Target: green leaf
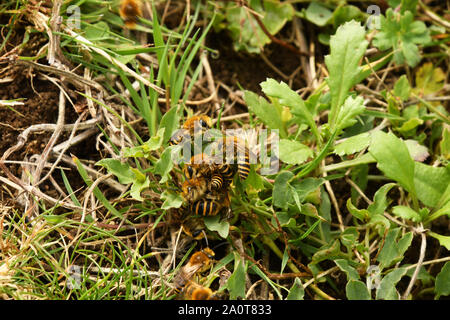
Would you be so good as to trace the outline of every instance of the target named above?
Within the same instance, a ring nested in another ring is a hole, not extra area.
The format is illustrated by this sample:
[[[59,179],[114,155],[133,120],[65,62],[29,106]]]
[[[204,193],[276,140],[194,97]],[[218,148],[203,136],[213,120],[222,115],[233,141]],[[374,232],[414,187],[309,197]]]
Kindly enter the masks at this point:
[[[322,178],[315,178],[309,177],[298,182],[292,183],[293,188],[294,187],[295,191],[299,197],[299,202],[303,203],[309,195],[317,190],[326,180]]]
[[[166,144],[169,140],[174,132],[178,129],[179,125],[180,118],[177,112],[177,108],[170,108],[162,117],[159,128],[160,127],[165,129],[162,141],[163,144]]]
[[[357,246],[358,244],[359,233],[356,227],[348,227],[341,233],[340,237],[342,244],[347,248],[347,252],[350,252],[353,248]]]
[[[415,163],[411,157],[404,141],[398,138],[392,133],[387,134],[381,131],[378,131],[372,134],[372,140],[369,149],[370,154],[377,160],[377,167],[388,177],[396,181],[404,188],[411,193],[416,194],[414,182],[414,177]]]
[[[274,184],[272,195],[273,201],[273,205],[280,208],[287,209],[289,203],[291,199],[291,193],[290,186],[288,182],[294,175],[293,173],[288,171],[284,171],[279,173],[276,178]]]
[[[229,231],[229,227],[230,227],[229,223],[225,220],[220,221],[220,215],[218,215],[214,216],[204,217],[204,221],[205,225],[209,230],[218,232],[219,235],[224,239],[228,237]]]
[[[371,216],[368,210],[364,209],[359,209],[354,206],[351,200],[351,198],[348,198],[346,205],[350,213],[359,220],[363,222],[368,220],[370,217]]]
[[[146,157],[146,158],[150,156],[151,152],[157,150],[162,146],[165,129],[166,128],[160,128],[157,132],[157,134],[149,139],[149,140],[140,146],[128,148],[124,148],[123,151],[123,156],[126,157]]]
[[[417,162],[415,163],[414,178],[414,182],[416,190],[420,190],[417,196],[421,202],[428,206],[432,207],[436,206],[446,190],[450,183],[450,170],[443,167],[435,167],[421,163]]]
[[[420,96],[429,95],[439,91],[443,88],[445,82],[446,76],[443,70],[438,67],[434,67],[432,62],[427,62],[420,67],[416,73],[415,78],[416,87],[413,90],[414,93]]]
[[[349,93],[350,88],[356,84],[356,80],[361,70],[359,66],[360,61],[364,54],[367,47],[368,43],[365,39],[365,30],[359,23],[352,21],[346,23],[338,28],[335,35],[330,38],[330,54],[325,57],[325,62],[329,71],[328,83],[330,88],[331,96],[331,107],[329,117],[330,130],[333,132],[338,124],[337,119],[340,112],[339,109],[346,99]]]
[[[142,191],[143,190],[149,187],[150,183],[150,180],[148,176],[144,176],[144,179],[136,179],[133,183],[130,189],[130,195],[131,195],[133,199],[135,199],[139,201],[143,201],[144,200],[140,195]]]
[[[368,289],[365,284],[361,281],[357,280],[349,280],[346,286],[346,295],[349,301],[350,300],[371,300],[371,295]]]
[[[436,277],[435,286],[435,291],[437,295],[437,297],[450,295],[450,262],[446,262],[445,264],[439,273]]]
[[[412,209],[406,206],[396,206],[392,208],[392,210],[393,214],[401,218],[415,222],[419,222],[423,219],[421,219],[421,215]]]
[[[285,248],[282,259],[280,274],[282,274],[289,259],[289,256],[287,248]]]
[[[373,199],[373,203],[367,207],[371,217],[372,217],[376,215],[383,215],[384,212],[388,206],[387,198],[387,194],[395,185],[395,183],[388,183],[379,188],[375,194]]]
[[[122,163],[119,159],[105,158],[107,159],[102,159],[95,164],[96,165],[105,167],[109,173],[115,175],[118,179],[121,184],[128,184],[134,182],[136,178],[135,175],[131,169],[130,165],[127,163]]]
[[[402,75],[397,81],[394,86],[394,90],[393,92],[395,96],[399,97],[402,101],[406,101],[409,97],[411,89],[408,79],[406,75]]]
[[[310,148],[303,144],[297,141],[293,140],[284,139],[280,139],[279,148],[279,156],[280,160],[288,164],[299,164],[303,163],[313,156],[313,152]]]
[[[245,275],[246,275],[244,263],[237,253],[235,253],[235,266],[234,271],[228,280],[226,286],[230,294],[230,300],[236,300],[238,297],[245,298]]]
[[[411,231],[407,233],[397,242],[396,240],[398,236],[400,229],[395,227],[394,229],[390,230],[386,236],[383,247],[378,255],[377,259],[380,263],[380,268],[383,269],[389,267],[397,262],[402,260],[406,251],[409,247],[412,241],[413,235]]]
[[[154,174],[160,175],[161,177],[160,183],[164,183],[168,180],[169,174],[173,167],[172,154],[172,147],[169,147],[165,149],[161,155],[160,159],[156,162],[154,169]]]
[[[261,48],[266,44],[271,42],[270,38],[262,31],[255,19],[248,10],[249,9],[242,6],[236,6],[235,3],[229,3],[226,9],[226,18],[228,22],[227,26],[231,34],[234,44],[236,50],[240,50],[244,49],[251,53],[259,53]],[[287,21],[291,20],[294,14],[294,9],[291,4],[265,0],[261,2],[257,1],[251,1],[251,8],[258,14],[264,16],[261,20],[270,34],[276,34],[285,25]]]
[[[302,284],[300,279],[299,278],[295,278],[294,283],[289,291],[288,296],[287,294],[286,300],[303,300],[304,298],[304,289],[303,284]]]
[[[430,231],[428,234],[429,235],[433,237],[439,241],[440,245],[445,247],[448,250],[450,250],[450,236],[444,236]]]
[[[305,18],[318,26],[325,26],[332,16],[332,11],[328,9],[328,8],[317,2],[311,2],[308,7],[305,11],[304,14],[305,14]]]
[[[363,98],[359,96],[355,98],[349,96],[345,101],[343,106],[339,109],[336,120],[336,124],[337,136],[342,132],[342,130],[356,123],[356,116],[362,114],[365,110]]]
[[[279,99],[279,103],[287,106],[291,108],[291,113],[296,116],[300,119],[308,124],[316,137],[320,137],[316,124],[311,113],[306,106],[302,98],[285,83],[283,82],[278,83],[275,79],[268,79],[260,84],[262,90],[266,95],[270,97]]]
[[[166,190],[161,194],[161,199],[164,200],[163,205],[162,203],[161,209],[166,210],[172,208],[180,208],[183,202],[183,200],[182,196],[178,193],[173,193]]]
[[[361,278],[360,277],[356,269],[351,266],[350,265],[348,261],[349,260],[342,259],[338,259],[334,261],[339,268],[344,272],[346,273],[348,281],[354,280],[358,280]]]
[[[275,104],[271,104],[265,99],[252,92],[248,91],[244,91],[244,100],[248,106],[250,111],[256,114],[256,115],[268,128],[273,129],[279,129],[282,137],[286,136],[285,130],[283,126],[283,122],[281,118],[281,113],[282,111],[280,106]]]
[[[311,264],[316,264],[322,261],[327,260],[335,260],[338,258],[342,258],[346,256],[340,251],[340,243],[338,239],[337,238],[334,242],[329,245],[326,245],[322,247],[315,253],[314,254],[312,258]]]
[[[409,140],[405,140],[405,143],[411,156],[415,161],[422,162],[429,156],[428,149],[428,148],[422,145],[421,145],[415,140],[407,139]],[[415,170],[417,170],[417,166],[416,165]]]
[[[402,64],[406,61],[411,67],[415,67],[421,59],[417,45],[418,44],[425,44],[431,41],[429,31],[426,26],[422,21],[414,20],[413,14],[409,11],[404,12],[403,14],[395,12],[390,7],[386,12],[386,16],[380,16],[381,29],[375,36],[373,40],[373,45],[381,50],[387,50],[392,48],[394,56],[393,59],[396,64]]]
[[[376,300],[399,300],[399,294],[395,287],[396,285],[407,272],[407,268],[401,267],[402,268],[397,268],[390,272],[385,276],[383,278],[380,282],[379,287],[376,292]]]
[[[360,151],[369,146],[371,140],[370,135],[369,133],[365,132],[366,133],[359,134],[346,139],[342,142],[338,144],[334,147],[334,153],[340,156],[348,155],[353,154]]]

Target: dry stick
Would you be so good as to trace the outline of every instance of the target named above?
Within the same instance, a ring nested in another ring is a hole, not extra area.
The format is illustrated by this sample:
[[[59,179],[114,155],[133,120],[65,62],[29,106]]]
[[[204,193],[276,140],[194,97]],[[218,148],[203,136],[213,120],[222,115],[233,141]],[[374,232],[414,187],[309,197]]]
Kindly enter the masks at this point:
[[[336,212],[339,224],[339,228],[343,231],[345,230],[342,217],[338,203],[333,191],[331,184],[327,179],[325,182],[325,186],[329,194]],[[327,176],[327,172],[325,170],[322,175],[325,177]],[[325,164],[325,160],[322,160],[322,168]]]
[[[54,67],[40,64],[32,61],[26,60],[16,60],[15,63],[17,65],[21,65],[31,67],[37,70],[43,71],[49,73],[61,76],[70,83],[74,85],[78,89],[83,89],[85,85],[88,85],[95,88],[99,90],[103,89],[99,84],[94,81],[86,79],[76,74],[69,71],[61,70]]]
[[[146,85],[150,87],[160,94],[165,95],[165,90],[155,85],[134,71],[129,68],[124,64],[118,60],[112,57],[102,49],[98,48],[90,41],[67,27],[63,29],[72,36],[76,40],[80,42],[80,43],[86,50],[95,52],[107,59],[111,63],[115,65],[125,72],[129,73],[132,76]]]
[[[290,77],[285,74],[273,64],[271,62],[265,54],[261,51],[259,55],[268,66],[285,80],[287,81],[290,80]]]
[[[58,117],[55,130],[49,140],[43,151],[42,155],[39,158],[38,164],[33,174],[33,181],[34,185],[33,186],[37,188],[39,184],[45,180],[39,180],[45,163],[53,147],[63,130],[65,114],[65,106],[66,102],[64,90],[60,88],[59,104],[58,111]]]
[[[259,17],[259,16],[254,13],[255,12],[250,11],[252,15],[255,19],[262,30],[271,40],[272,41],[282,46],[295,53],[299,55],[308,56],[309,56],[309,54],[299,50],[297,48],[286,42],[277,38],[270,33],[265,26]]]
[[[416,281],[425,256],[426,246],[427,243],[426,240],[425,230],[424,230],[422,225],[421,225],[415,230],[420,233],[421,237],[421,246],[419,259],[412,277],[407,288],[402,297],[403,301],[407,299]]]
[[[4,177],[0,176],[0,181],[12,187],[17,190],[23,190],[34,195],[34,196],[39,197],[47,201],[53,205],[57,205],[58,204],[66,208],[79,211],[81,208],[66,202],[65,203],[63,198],[63,200],[58,200],[53,198],[49,196],[37,189],[29,185],[24,185],[22,181],[15,177],[4,164],[2,160],[0,160],[0,168],[5,172],[9,179]]]
[[[215,111],[218,112],[220,108],[220,105],[218,101],[216,86],[215,87],[214,79],[210,65],[208,60],[207,53],[203,52],[201,56],[201,60],[203,67],[205,71],[209,89],[211,93],[212,100],[214,100]]]
[[[106,184],[107,184],[114,189],[122,193],[126,191],[127,187],[121,184],[113,179],[108,179],[104,181],[102,181]],[[87,172],[90,177],[94,179],[96,179],[99,177],[103,177],[104,175],[95,170],[88,166],[80,162],[80,163]],[[77,167],[75,163],[73,162],[72,158],[66,155],[62,155],[62,161],[66,163],[70,166],[76,169]]]
[[[295,31],[296,41],[301,51],[305,51],[306,52],[308,50],[305,37],[303,32],[302,31],[302,26],[303,26],[301,21],[298,17],[294,17],[293,24],[294,29]],[[306,79],[308,84],[313,83],[313,78],[314,78],[311,73],[310,64],[309,66],[309,61],[306,57],[302,56],[300,58],[301,67],[306,75]]]

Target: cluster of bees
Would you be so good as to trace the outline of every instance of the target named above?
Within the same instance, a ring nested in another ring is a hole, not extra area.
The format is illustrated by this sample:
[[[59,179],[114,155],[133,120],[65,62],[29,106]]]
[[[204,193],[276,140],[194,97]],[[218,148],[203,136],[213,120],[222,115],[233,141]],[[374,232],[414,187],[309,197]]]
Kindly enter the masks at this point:
[[[180,270],[176,275],[173,282],[176,292],[180,293],[180,298],[187,300],[211,300],[217,298],[217,294],[213,292],[210,288],[204,286],[199,283],[199,276],[210,267],[215,255],[214,251],[209,248],[205,248],[194,253],[186,264]]]
[[[250,171],[249,156],[249,152],[244,142],[240,139],[234,136],[222,136],[214,143],[212,150],[221,150],[221,154],[217,155],[209,155],[203,152],[195,154],[191,157],[190,162],[185,164],[183,168],[183,173],[185,180],[181,186],[181,194],[185,202],[182,217],[182,229],[188,235],[197,240],[201,239],[204,235],[204,228],[202,216],[213,216],[230,207],[230,186],[236,173],[243,182],[248,176]],[[212,128],[212,119],[205,115],[201,115],[188,118],[183,125],[182,129],[175,134],[169,142],[170,145],[180,144],[182,141],[193,144],[196,136],[200,134],[204,134],[207,130]],[[222,163],[225,158],[223,152],[231,143],[233,146],[233,158],[231,162],[237,163]],[[184,139],[187,137],[191,139]]]

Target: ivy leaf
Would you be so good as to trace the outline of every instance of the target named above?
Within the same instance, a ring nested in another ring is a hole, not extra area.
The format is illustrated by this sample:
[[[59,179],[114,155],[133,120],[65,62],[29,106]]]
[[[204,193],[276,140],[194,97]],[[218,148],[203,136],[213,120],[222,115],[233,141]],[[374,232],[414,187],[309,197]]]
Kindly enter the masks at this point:
[[[386,16],[380,16],[380,21],[381,29],[375,36],[373,40],[373,45],[383,51],[392,48],[393,50],[393,59],[395,63],[402,64],[406,61],[410,67],[414,67],[418,64],[421,58],[417,44],[423,44],[427,43],[431,40],[428,29],[422,21],[414,20],[414,15],[409,11],[404,12],[403,14],[394,12],[390,7],[386,12]]]
[[[329,71],[328,83],[330,88],[331,96],[331,107],[329,117],[330,129],[333,132],[338,123],[337,120],[340,106],[344,103],[348,95],[350,88],[356,84],[356,80],[360,73],[361,69],[359,66],[360,61],[364,54],[367,47],[368,43],[365,39],[365,30],[360,24],[355,21],[350,21],[342,25],[337,29],[336,34],[330,38],[330,54],[325,57],[325,62]]]

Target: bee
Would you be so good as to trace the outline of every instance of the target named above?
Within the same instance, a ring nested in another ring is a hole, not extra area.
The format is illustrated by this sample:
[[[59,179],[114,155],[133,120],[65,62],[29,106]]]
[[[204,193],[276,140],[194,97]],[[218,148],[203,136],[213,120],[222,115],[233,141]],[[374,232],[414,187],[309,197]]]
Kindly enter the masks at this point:
[[[197,116],[193,116],[187,119],[183,125],[182,129],[178,130],[172,137],[169,142],[170,145],[176,145],[180,143],[183,139],[187,139],[190,136],[192,136],[197,133],[197,131],[199,128],[202,132],[211,128],[212,126],[212,122],[211,118],[205,115],[201,115]]]
[[[199,218],[192,217],[190,216],[183,221],[181,225],[183,232],[187,235],[195,240],[199,240],[205,237],[204,231],[205,227],[204,222],[203,224],[203,219]]]
[[[212,216],[217,215],[222,208],[222,205],[216,201],[212,199],[200,199],[200,200],[196,202],[191,204],[191,212],[195,214],[195,215],[208,216]]]
[[[182,196],[186,201],[191,203],[195,202],[205,195],[204,194],[207,192],[207,185],[206,180],[204,177],[200,176],[198,177],[192,178],[187,180],[183,182],[182,187]]]
[[[135,27],[138,19],[138,17],[142,16],[142,11],[141,9],[142,5],[141,0],[121,0],[119,11],[120,16],[124,21],[126,27],[131,29]]]
[[[233,145],[233,155],[236,159],[237,165],[237,169],[239,177],[242,181],[248,177],[250,170],[249,150],[244,141],[238,137],[232,136],[225,136],[217,142],[217,150],[225,151],[227,147],[225,146]]]
[[[206,271],[212,262],[215,255],[214,251],[209,248],[205,248],[201,250],[194,253],[190,258],[186,265],[183,266],[174,278],[174,282],[175,288],[178,291],[182,290],[192,279],[195,275]]]
[[[223,191],[218,191],[212,192],[205,194],[204,198],[203,198],[194,203],[190,204],[190,210],[192,214],[202,216],[214,216],[218,214],[223,208],[229,208],[231,203],[231,199],[230,194],[227,190]]]
[[[210,190],[218,190],[226,186],[231,183],[234,173],[232,167],[228,164],[214,164],[214,159],[211,157],[203,153],[201,153],[191,157],[191,162],[184,167],[184,173],[186,178],[190,179],[202,176],[205,177],[211,178]]]
[[[186,300],[209,300],[213,297],[213,293],[211,289],[203,286],[193,281],[189,281],[182,291],[183,297]]]
[[[211,189],[214,190],[218,190],[222,188],[223,185],[224,187],[224,181],[221,175],[216,173],[217,174],[213,174],[213,175],[211,178]]]
[[[201,176],[209,176],[212,170],[213,159],[204,153],[199,153],[199,154],[192,156],[189,163],[184,168],[184,173],[187,179],[195,178]]]

